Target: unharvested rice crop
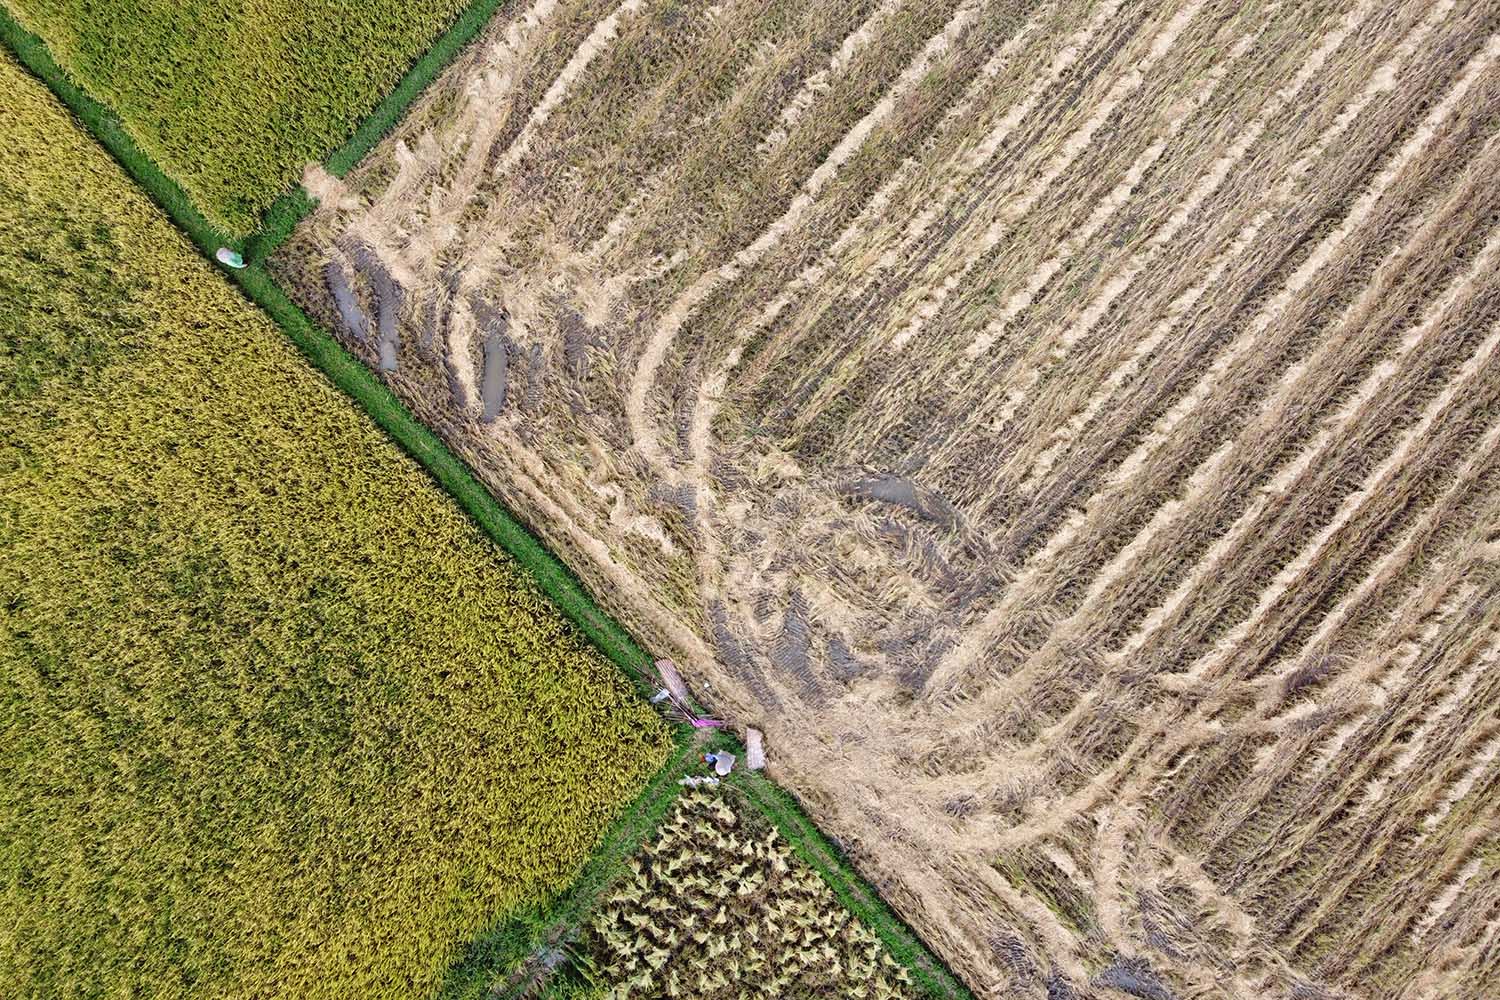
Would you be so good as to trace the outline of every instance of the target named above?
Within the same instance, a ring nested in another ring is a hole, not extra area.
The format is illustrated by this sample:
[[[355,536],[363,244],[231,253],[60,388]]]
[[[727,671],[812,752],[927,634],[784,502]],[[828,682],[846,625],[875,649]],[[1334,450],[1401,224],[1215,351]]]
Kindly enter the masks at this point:
[[[781,1000],[788,997],[887,1000],[914,998],[906,971],[888,954],[877,938],[846,911],[824,881],[763,818],[728,789],[685,792],[653,841],[645,846],[591,918],[579,947],[589,978],[605,986],[604,1000],[692,997],[699,1000]]]
[[[405,998],[431,996],[456,952],[493,922],[568,885],[604,829],[667,755],[666,731],[654,714],[445,496],[208,266],[37,82],[7,59],[0,62],[0,569],[0,994],[8,998]]]
[[[295,182],[305,161],[319,159],[342,141],[466,4],[463,0],[266,0],[248,4],[208,0],[2,0],[22,26],[42,37],[65,70],[89,93],[112,109],[141,148],[192,197],[204,215],[233,236],[254,231],[265,208]]]
[[[280,275],[642,634],[676,659],[714,709],[765,731],[775,770],[907,918],[982,996],[1481,998],[1500,980],[1500,2],[1492,0],[897,0],[702,2],[535,0],[514,6],[344,182],[309,175],[321,203],[276,262]]]

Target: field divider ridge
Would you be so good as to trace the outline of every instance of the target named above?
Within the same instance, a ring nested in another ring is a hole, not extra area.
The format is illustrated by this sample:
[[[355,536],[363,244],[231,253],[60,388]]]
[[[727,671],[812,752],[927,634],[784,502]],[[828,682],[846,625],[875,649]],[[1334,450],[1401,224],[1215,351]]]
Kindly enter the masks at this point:
[[[484,993],[495,996],[493,983],[498,975],[521,966],[552,938],[561,938],[568,927],[580,925],[646,839],[653,835],[682,790],[677,780],[692,769],[704,747],[689,726],[673,726],[671,755],[652,776],[636,797],[609,825],[570,887],[547,900],[509,915],[473,940],[449,968],[437,1000],[455,1000],[467,993],[466,987],[476,979],[485,981]]]

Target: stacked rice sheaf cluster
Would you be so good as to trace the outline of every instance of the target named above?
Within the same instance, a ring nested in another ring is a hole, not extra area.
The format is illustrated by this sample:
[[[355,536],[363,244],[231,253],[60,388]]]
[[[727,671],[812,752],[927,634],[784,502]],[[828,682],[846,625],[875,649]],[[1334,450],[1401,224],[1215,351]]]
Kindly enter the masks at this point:
[[[689,997],[719,1000],[796,997],[828,997],[896,1000],[915,996],[907,972],[893,960],[877,937],[849,914],[815,870],[798,858],[790,844],[751,810],[739,805],[734,790],[722,788],[686,791],[654,843],[646,845],[596,914],[581,943],[596,979],[611,986],[606,998]]]

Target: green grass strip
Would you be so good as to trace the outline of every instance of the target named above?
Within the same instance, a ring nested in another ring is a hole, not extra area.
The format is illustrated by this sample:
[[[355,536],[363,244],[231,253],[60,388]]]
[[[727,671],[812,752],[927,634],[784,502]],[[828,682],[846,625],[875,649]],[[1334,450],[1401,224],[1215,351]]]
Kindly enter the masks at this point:
[[[709,744],[689,726],[674,729],[675,752],[625,812],[609,828],[572,887],[544,905],[515,913],[473,942],[466,953],[450,969],[436,1000],[472,1000],[494,996],[493,985],[559,932],[581,926],[607,890],[626,871],[628,863],[653,837],[684,788],[677,781],[684,775],[702,771],[699,755],[707,751]]]
[[[486,25],[504,0],[475,0],[457,18],[449,30],[440,37],[414,65],[391,92],[364,121],[347,141],[331,153],[325,160],[326,170],[341,178],[357,165],[378,142],[399,123],[407,108],[431,82]]]
[[[245,240],[241,248],[244,258],[252,264],[260,264],[288,239],[296,228],[317,204],[300,184],[299,184],[273,202],[263,218],[261,228]]]
[[[699,754],[726,749],[744,763],[746,748],[730,733],[678,727],[674,735],[678,751],[608,834],[576,884],[553,905],[511,918],[477,943],[464,962],[456,964],[440,1000],[475,1000],[480,984],[488,984],[536,951],[556,928],[582,923],[638,850],[652,837],[683,788],[675,783],[682,775],[704,773]],[[785,837],[799,856],[818,872],[845,908],[880,938],[890,955],[908,969],[917,988],[933,1000],[976,1000],[972,993],[854,869],[844,854],[823,835],[792,795],[761,774],[740,767],[727,780],[744,793],[748,803]]]
[[[643,675],[652,661],[621,625],[599,608],[573,574],[481,484],[472,471],[365,366],[306,316],[262,267],[254,265],[234,275],[250,299],[266,310],[297,347],[345,393],[354,399],[406,452],[418,461],[480,526],[530,573],[542,589],[590,639],[646,691]]]

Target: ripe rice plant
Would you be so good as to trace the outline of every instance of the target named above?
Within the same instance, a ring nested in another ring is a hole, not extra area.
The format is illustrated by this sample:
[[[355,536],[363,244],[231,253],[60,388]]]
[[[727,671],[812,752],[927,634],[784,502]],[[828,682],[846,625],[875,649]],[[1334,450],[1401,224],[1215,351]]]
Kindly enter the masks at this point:
[[[888,954],[878,938],[845,910],[821,877],[795,854],[790,844],[729,785],[714,789],[693,789],[682,794],[667,821],[601,903],[580,941],[581,963],[605,999],[698,997],[707,1000],[798,997],[895,999],[915,996],[907,971]]]
[[[402,998],[432,994],[463,945],[496,920],[568,886],[606,827],[668,753],[666,730],[618,672],[375,426],[308,366],[272,325],[205,263],[52,98],[7,57],[0,66],[0,446],[0,964],[0,994],[18,997]]]
[[[3,0],[22,25],[47,41],[55,57],[83,88],[115,110],[137,143],[187,191],[208,218],[232,236],[244,235],[255,228],[263,211],[299,177],[305,164],[320,160],[364,117],[470,0],[364,0],[356,6],[334,0],[281,0],[245,5],[196,0],[149,4],[116,0]],[[496,5],[481,4],[485,16]]]

